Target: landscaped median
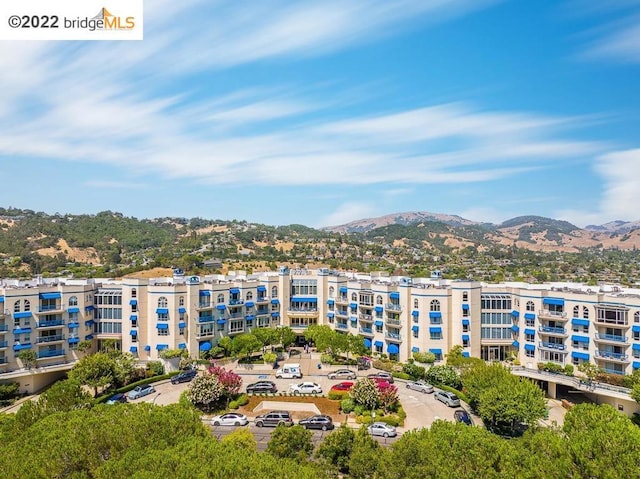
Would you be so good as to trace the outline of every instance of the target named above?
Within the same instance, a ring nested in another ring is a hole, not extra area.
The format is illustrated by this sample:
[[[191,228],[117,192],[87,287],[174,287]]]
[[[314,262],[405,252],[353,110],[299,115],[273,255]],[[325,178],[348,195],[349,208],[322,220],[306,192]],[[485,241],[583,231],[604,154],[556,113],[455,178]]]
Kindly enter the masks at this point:
[[[120,393],[124,393],[128,392],[133,389],[137,386],[161,382],[166,380],[170,380],[174,376],[178,374],[183,371],[174,371],[162,375],[154,376],[137,381],[126,385],[120,388],[110,390],[95,398],[95,403],[97,404],[102,403],[106,401],[115,394]]]

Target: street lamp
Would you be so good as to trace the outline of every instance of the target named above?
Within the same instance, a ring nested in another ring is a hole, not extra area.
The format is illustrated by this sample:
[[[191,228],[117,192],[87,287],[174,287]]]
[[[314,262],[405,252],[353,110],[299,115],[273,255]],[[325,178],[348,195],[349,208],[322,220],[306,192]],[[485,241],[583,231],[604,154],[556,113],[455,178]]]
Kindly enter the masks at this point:
[[[158,393],[154,398],[152,402],[152,403],[154,406],[157,399],[161,394],[162,393]]]

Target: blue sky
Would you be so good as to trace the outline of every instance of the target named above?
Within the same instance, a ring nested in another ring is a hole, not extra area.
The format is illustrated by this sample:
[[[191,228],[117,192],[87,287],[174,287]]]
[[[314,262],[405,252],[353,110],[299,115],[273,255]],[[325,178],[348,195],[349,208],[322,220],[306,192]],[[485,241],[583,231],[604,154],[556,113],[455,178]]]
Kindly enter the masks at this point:
[[[138,217],[174,216],[237,219],[274,224],[330,225],[400,211],[427,211],[460,215],[473,220],[499,222],[517,215],[533,214],[565,219],[579,225],[640,218],[640,0],[354,0],[229,2],[221,0],[146,0],[144,42],[0,42],[0,204],[52,213],[94,213],[107,209]]]

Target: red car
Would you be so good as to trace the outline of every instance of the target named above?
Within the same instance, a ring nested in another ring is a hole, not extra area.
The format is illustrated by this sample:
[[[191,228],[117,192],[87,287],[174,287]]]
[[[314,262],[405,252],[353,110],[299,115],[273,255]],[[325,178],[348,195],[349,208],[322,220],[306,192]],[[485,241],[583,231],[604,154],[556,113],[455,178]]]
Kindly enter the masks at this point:
[[[333,385],[331,388],[332,391],[350,391],[354,384],[353,382],[346,381]]]

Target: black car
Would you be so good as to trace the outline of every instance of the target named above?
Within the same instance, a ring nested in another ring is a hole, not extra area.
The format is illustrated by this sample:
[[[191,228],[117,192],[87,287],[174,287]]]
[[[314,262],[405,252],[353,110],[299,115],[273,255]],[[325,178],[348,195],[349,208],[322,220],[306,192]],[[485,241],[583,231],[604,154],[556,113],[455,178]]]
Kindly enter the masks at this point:
[[[462,410],[456,410],[454,413],[454,419],[458,422],[464,423],[464,424],[468,425],[472,425],[472,423],[471,419],[469,415],[466,411]]]
[[[334,429],[334,425],[332,421],[331,417],[324,415],[314,415],[316,416],[311,416],[304,419],[300,420],[298,424],[308,429],[318,429],[323,431],[330,430]]]
[[[171,378],[171,382],[172,384],[176,384],[185,382],[189,382],[195,378],[197,374],[197,370],[186,370],[176,375]]]
[[[123,393],[116,393],[107,400],[106,403],[110,405],[118,403],[126,403],[127,401],[127,396]]]
[[[246,389],[247,393],[274,393],[278,391],[277,387],[275,383],[271,381],[261,381],[247,385]]]

